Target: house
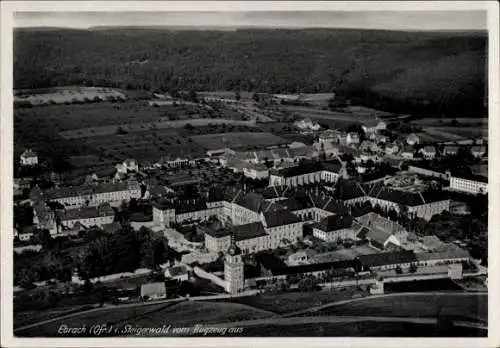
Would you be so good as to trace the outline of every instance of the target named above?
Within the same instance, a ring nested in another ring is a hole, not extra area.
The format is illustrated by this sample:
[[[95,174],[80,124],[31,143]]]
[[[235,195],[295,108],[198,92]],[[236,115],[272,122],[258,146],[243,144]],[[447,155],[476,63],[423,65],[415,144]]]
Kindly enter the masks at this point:
[[[420,140],[420,139],[416,134],[412,133],[406,139],[406,143],[411,146],[413,146],[419,144]]]
[[[157,282],[155,283],[149,283],[141,285],[140,293],[140,297],[144,300],[151,300],[162,299],[166,297],[166,287],[164,282]]]
[[[263,164],[248,164],[243,168],[243,172],[244,176],[248,177],[255,180],[259,180],[266,179],[269,175],[269,171],[267,167]]]
[[[378,152],[381,150],[379,146],[374,141],[366,140],[362,142],[359,148],[360,150],[365,151],[370,151],[374,153]]]
[[[327,130],[323,132],[322,132],[320,136],[318,141],[321,143],[327,142],[331,142],[338,143],[339,141],[339,137],[343,133],[337,130]]]
[[[372,119],[374,120],[365,121],[362,126],[363,131],[366,133],[376,133],[381,130],[386,130],[387,126],[385,122],[377,119]]]
[[[288,256],[287,263],[290,266],[306,264],[310,264],[309,263],[310,252],[307,250],[302,250]]]
[[[174,279],[180,281],[185,281],[189,280],[189,270],[187,266],[183,265],[176,265],[178,266],[170,267],[166,268],[164,274],[165,278],[169,278]]]
[[[445,156],[453,156],[457,154],[459,149],[459,147],[457,146],[445,146],[443,149],[442,154]]]
[[[413,147],[411,146],[406,146],[401,152],[400,154],[403,158],[408,159],[413,159],[414,157],[414,153],[415,151]]]
[[[436,155],[436,151],[435,147],[431,146],[426,146],[422,148],[421,147],[420,152],[425,159],[434,159]]]
[[[376,134],[373,140],[375,141],[375,143],[379,144],[384,143],[384,145],[387,141],[387,137],[383,135],[379,134]]]
[[[371,246],[380,250],[385,250],[392,246],[400,246],[401,244],[397,237],[389,232],[383,229],[378,226],[371,226],[367,227],[362,227],[356,236],[358,238],[362,240],[368,240]]]
[[[351,132],[347,134],[347,136],[346,141],[347,145],[356,145],[360,143],[360,139],[358,134],[353,132]]]
[[[21,165],[26,166],[34,166],[38,165],[38,157],[36,153],[30,149],[27,149],[22,153],[20,157],[20,161]]]
[[[318,152],[323,154],[328,157],[331,157],[339,154],[339,149],[338,144],[331,142],[318,142],[313,144],[313,145],[318,151]]]
[[[314,123],[309,119],[303,119],[303,120],[295,122],[294,125],[300,129],[303,130],[307,130],[316,131],[320,129],[321,128],[319,124],[318,123]]]
[[[483,146],[474,146],[471,148],[471,152],[474,157],[478,158],[483,157],[486,153],[486,148]]]
[[[139,168],[139,166],[136,160],[132,159],[128,159],[123,162],[123,165],[128,172],[137,172]]]
[[[406,242],[408,237],[408,233],[404,227],[398,223],[382,216],[373,212],[369,213],[358,217],[357,216],[356,221],[361,225],[369,228],[374,227],[383,230],[397,237],[398,241],[402,242]]]
[[[417,265],[424,266],[431,266],[447,264],[454,263],[460,263],[470,261],[471,257],[468,251],[464,249],[458,248],[458,249],[442,251],[440,252],[431,252],[417,253],[416,257],[418,261]]]
[[[318,223],[313,226],[313,236],[322,240],[326,242],[335,242],[339,240],[354,239],[355,235],[355,231],[351,228],[353,223],[353,218],[349,215],[331,215],[324,218]]]
[[[390,155],[394,155],[398,153],[399,149],[399,146],[395,143],[391,143],[386,145],[385,150],[386,154]]]

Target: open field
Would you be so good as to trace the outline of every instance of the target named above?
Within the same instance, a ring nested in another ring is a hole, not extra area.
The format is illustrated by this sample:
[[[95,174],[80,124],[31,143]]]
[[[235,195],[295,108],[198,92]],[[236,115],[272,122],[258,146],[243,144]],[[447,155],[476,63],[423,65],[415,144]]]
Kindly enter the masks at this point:
[[[125,99],[126,95],[114,89],[101,87],[90,87],[69,86],[65,87],[58,87],[34,90],[19,90],[14,92],[14,102],[27,102],[34,106],[36,105],[49,104],[59,104],[75,102],[94,101],[100,101],[112,98]]]
[[[358,122],[370,121],[375,119],[375,114],[371,112],[347,112],[324,110],[305,107],[293,106],[286,106],[282,105],[278,107],[280,110],[289,112],[293,114],[302,118],[310,118],[316,121],[325,120],[331,120],[355,123]]]
[[[470,138],[486,136],[488,135],[488,129],[486,125],[486,127],[474,126],[459,126],[455,127],[427,127],[423,129],[427,132],[432,135],[441,133],[446,134],[450,134],[458,138]],[[449,140],[454,140],[453,138]]]
[[[271,324],[245,327],[242,335],[248,337],[256,336],[263,337],[307,337],[312,336],[323,337],[327,336],[338,337],[440,337],[487,337],[487,330],[482,330],[462,327],[456,328],[451,332],[447,333],[436,331],[436,326],[432,324],[421,324],[406,322],[393,322],[361,321],[355,322],[333,323],[319,322],[311,319],[309,323],[291,324]]]
[[[252,133],[246,132],[242,133],[238,132],[239,133],[226,133],[203,135],[193,136],[192,139],[201,146],[210,150],[225,148],[227,146],[231,148],[236,148],[257,146],[261,147],[284,144],[288,143],[288,141],[278,136],[268,133]]]
[[[254,296],[250,296],[231,299],[231,302],[241,303],[249,305],[253,307],[260,308],[282,314],[289,313],[302,310],[321,305],[326,303],[345,300],[348,300],[354,297],[368,296],[370,294],[366,291],[361,291],[354,287],[341,290],[332,291],[326,290],[311,292],[292,292],[273,294],[259,294]]]
[[[156,122],[149,122],[125,124],[109,126],[105,126],[84,128],[76,130],[72,130],[59,133],[62,137],[69,139],[76,139],[97,136],[111,135],[116,134],[119,128],[126,132],[138,132],[147,130],[151,131],[156,130],[178,128],[182,128],[189,124],[194,127],[201,126],[208,126],[209,124],[218,125],[226,124],[233,125],[255,127],[255,123],[250,121],[243,121],[223,119],[194,119],[169,121],[162,118]]]
[[[188,301],[179,303],[154,304],[136,307],[121,307],[111,308],[107,310],[92,312],[48,323],[16,334],[26,336],[36,336],[40,335],[57,336],[57,331],[62,324],[66,325],[70,327],[79,327],[85,325],[89,327],[96,324],[103,324],[112,325],[120,329],[127,325],[143,327],[159,327],[171,325],[180,326],[193,326],[194,324],[229,323],[235,322],[241,320],[249,320],[270,317],[272,313],[262,310],[256,309],[240,304],[219,302],[215,303],[209,302],[200,302]]]
[[[174,130],[168,129],[161,129],[157,131],[147,131],[130,133],[122,135],[104,136],[98,136],[86,138],[81,140],[88,146],[96,149],[100,152],[111,158],[118,159],[135,158],[142,162],[151,160],[156,161],[160,160],[162,156],[174,156],[195,157],[202,156],[205,152],[204,148],[197,144],[189,141],[189,137],[185,136]]]
[[[488,299],[486,295],[472,294],[462,295],[458,294],[454,295],[437,295],[433,294],[425,295],[415,295],[409,294],[395,297],[387,297],[375,298],[364,301],[355,302],[343,305],[327,308],[320,311],[326,315],[392,316],[403,317],[435,317],[440,307],[441,315],[448,315],[478,318],[486,321],[488,317]]]
[[[450,119],[428,118],[416,120],[411,121],[412,124],[416,124],[420,126],[435,127],[441,127],[445,126],[448,127],[456,126],[453,121],[455,120],[458,125],[472,126],[472,125],[476,126],[481,125],[487,127],[488,123],[488,118],[464,118]]]

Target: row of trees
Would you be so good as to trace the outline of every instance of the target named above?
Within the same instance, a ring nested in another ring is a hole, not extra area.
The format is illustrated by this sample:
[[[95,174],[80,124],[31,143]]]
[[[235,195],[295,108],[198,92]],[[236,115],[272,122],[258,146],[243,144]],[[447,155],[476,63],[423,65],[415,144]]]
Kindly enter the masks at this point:
[[[149,268],[155,270],[159,270],[159,265],[172,260],[179,255],[173,250],[169,248],[167,239],[143,227],[137,231],[133,230],[130,226],[126,225],[113,234],[97,234],[93,238],[89,237],[90,243],[81,247],[62,249],[56,247],[57,241],[44,233],[44,242],[49,249],[45,254],[25,255],[16,255],[14,259],[14,284],[22,286],[28,286],[34,282],[55,278],[61,281],[70,281],[72,272],[76,269],[83,280],[115,273],[131,272],[139,268]]]

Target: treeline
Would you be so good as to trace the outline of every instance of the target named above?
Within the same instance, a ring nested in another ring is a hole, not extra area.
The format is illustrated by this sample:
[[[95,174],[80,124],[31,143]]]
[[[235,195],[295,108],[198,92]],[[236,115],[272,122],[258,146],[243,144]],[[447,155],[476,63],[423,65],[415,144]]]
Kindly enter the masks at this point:
[[[116,273],[131,272],[139,268],[148,268],[157,270],[161,264],[178,257],[177,252],[169,247],[167,239],[158,235],[146,228],[142,228],[137,231],[126,225],[113,234],[104,234],[97,231],[93,233],[92,240],[83,247],[73,247],[65,248],[57,239],[52,239],[49,234],[41,232],[41,243],[47,252],[34,255],[27,254],[15,255],[14,260],[14,284],[30,288],[33,282],[47,280],[55,278],[61,281],[71,281],[72,270],[77,270],[80,278],[87,279]]]
[[[484,105],[486,70],[486,33],[461,34],[453,33],[414,33],[356,30],[241,30],[229,32],[116,29],[108,30],[61,30],[50,31],[20,30],[15,31],[15,46],[14,83],[16,88],[41,88],[66,85],[104,86],[148,90],[233,90],[275,93],[305,93],[334,92],[366,105],[397,109],[401,112],[417,111],[449,114],[474,112],[481,117]]]

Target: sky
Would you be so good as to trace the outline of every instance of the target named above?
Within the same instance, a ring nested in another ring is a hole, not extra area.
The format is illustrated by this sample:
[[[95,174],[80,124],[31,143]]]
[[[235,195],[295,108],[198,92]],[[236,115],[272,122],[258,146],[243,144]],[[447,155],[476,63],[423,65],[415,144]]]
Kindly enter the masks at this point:
[[[487,30],[487,16],[486,11],[475,11],[407,11],[403,12],[387,11],[311,11],[304,12],[290,11],[262,12],[258,11],[248,12],[17,12],[14,16],[14,27],[63,27],[83,29],[98,26],[163,26],[239,28],[244,27],[285,28],[349,28],[399,30]]]

